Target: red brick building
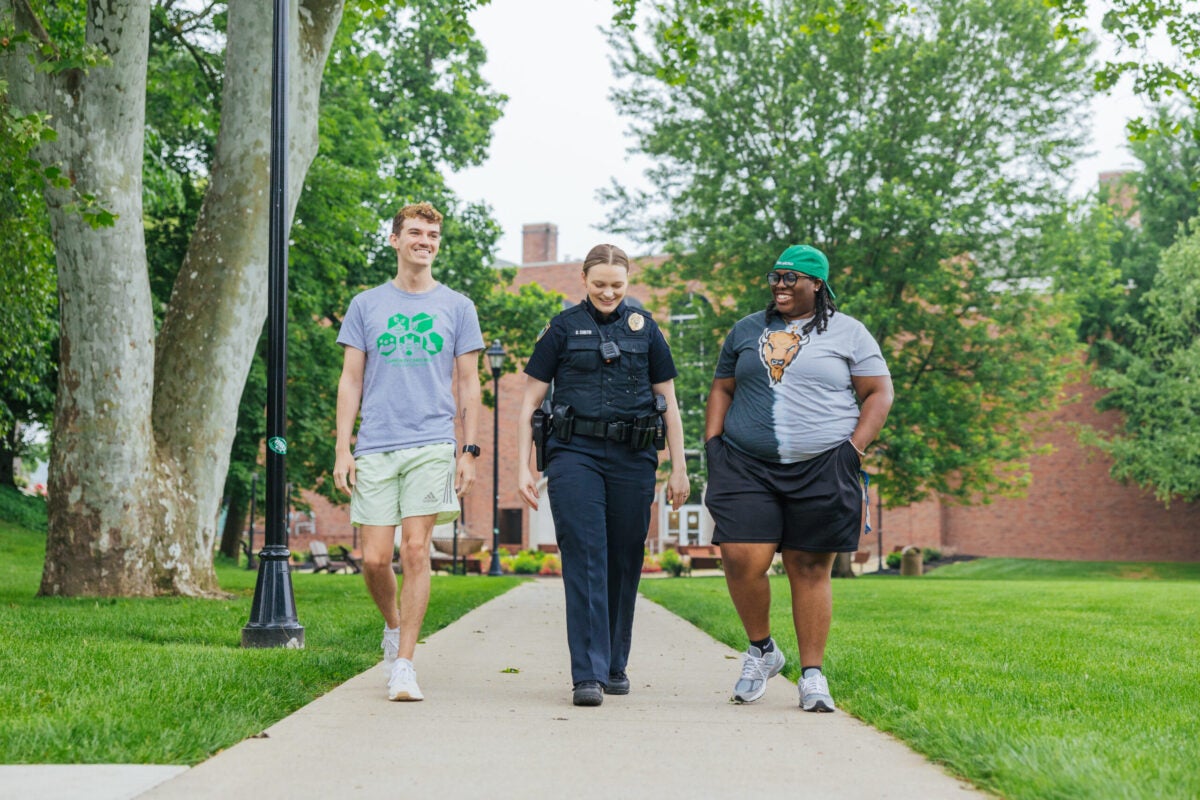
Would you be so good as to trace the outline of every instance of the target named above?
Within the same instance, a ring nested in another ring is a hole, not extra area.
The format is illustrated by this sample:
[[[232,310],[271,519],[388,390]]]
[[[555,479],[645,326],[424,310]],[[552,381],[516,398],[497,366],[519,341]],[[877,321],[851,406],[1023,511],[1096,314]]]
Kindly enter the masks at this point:
[[[1071,560],[1200,561],[1200,504],[1175,502],[1166,507],[1147,492],[1117,482],[1108,475],[1112,460],[1098,450],[1078,442],[1076,431],[1081,424],[1111,431],[1120,421],[1117,412],[1098,413],[1093,406],[1101,392],[1087,383],[1068,388],[1069,401],[1051,415],[1045,432],[1037,435],[1037,444],[1050,444],[1053,451],[1031,458],[1032,481],[1025,497],[1000,499],[986,505],[947,505],[935,499],[904,508],[883,510],[882,527],[885,551],[906,544],[937,547],[948,553]],[[877,547],[872,534],[870,548]]]
[[[934,499],[907,507],[879,509],[873,496],[871,513],[885,552],[906,544],[937,547],[947,554],[961,554],[1083,560],[1200,561],[1200,504],[1174,503],[1168,508],[1140,489],[1120,484],[1107,475],[1111,462],[1103,453],[1077,442],[1078,425],[1092,425],[1107,431],[1119,422],[1115,411],[1101,414],[1093,408],[1100,392],[1086,383],[1069,389],[1069,400],[1034,434],[1037,444],[1050,444],[1052,452],[1032,458],[1032,482],[1026,497],[1000,499],[986,505],[953,505]],[[525,507],[517,494],[515,460],[518,425],[529,423],[518,419],[524,375],[519,372],[500,378],[498,442],[499,461],[498,522],[501,542],[513,547],[533,547],[554,541],[547,501],[535,512]],[[563,294],[572,304],[582,299],[581,261],[557,261],[557,227],[545,222],[524,227],[524,252],[515,285],[534,283]],[[491,540],[493,525],[493,410],[485,407],[481,415],[478,443],[484,450],[478,464],[476,486],[465,502],[460,533]],[[649,543],[652,551],[680,540],[708,542],[712,526],[700,505],[686,506],[678,516],[667,512],[660,501],[653,512]],[[328,542],[355,543],[345,510],[317,502],[312,520],[302,520],[291,545],[293,550],[302,550],[310,530]],[[651,308],[664,330],[670,327],[663,313],[654,308],[653,293],[638,281],[639,265],[632,270],[629,296]],[[863,540],[863,548],[877,551],[879,538],[874,532]]]

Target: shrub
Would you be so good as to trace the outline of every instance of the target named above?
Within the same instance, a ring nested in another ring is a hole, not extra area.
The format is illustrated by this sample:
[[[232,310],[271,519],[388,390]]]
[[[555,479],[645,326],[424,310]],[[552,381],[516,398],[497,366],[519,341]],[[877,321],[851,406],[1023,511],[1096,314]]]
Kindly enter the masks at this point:
[[[530,551],[522,551],[511,558],[511,571],[516,574],[538,574],[541,566],[540,560],[537,553]]]
[[[545,554],[537,574],[544,575],[561,575],[561,562],[559,556],[554,554]]]
[[[45,531],[47,527],[47,518],[46,501],[44,497],[24,495],[15,488],[10,486],[0,486],[0,519],[4,520],[28,529],[36,531]]]
[[[778,576],[785,575],[787,572],[781,557],[776,557],[771,564],[771,573]]]
[[[891,569],[899,569],[902,561],[902,554],[899,552],[892,552],[887,554],[885,559],[887,567]]]
[[[667,549],[660,554],[658,558],[658,563],[661,568],[673,577],[678,577],[682,574],[683,568],[683,563],[682,559],[677,551],[673,549]]]
[[[941,560],[942,554],[940,550],[936,548],[925,548],[923,551],[923,563],[929,563],[929,562]]]
[[[643,558],[643,564],[641,570],[644,573],[655,573],[663,571],[663,568],[655,557],[646,552]]]

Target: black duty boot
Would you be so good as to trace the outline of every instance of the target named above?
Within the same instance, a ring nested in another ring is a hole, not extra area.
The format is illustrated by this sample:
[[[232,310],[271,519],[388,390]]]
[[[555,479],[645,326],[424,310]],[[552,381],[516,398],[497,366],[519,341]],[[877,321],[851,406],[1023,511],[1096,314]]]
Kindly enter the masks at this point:
[[[598,706],[602,704],[603,700],[603,693],[601,685],[598,681],[591,680],[589,681],[582,681],[574,685],[573,698],[573,704],[577,706]]]
[[[631,686],[629,679],[624,671],[609,674],[607,684],[604,689],[604,693],[612,695],[624,695],[629,694]]]

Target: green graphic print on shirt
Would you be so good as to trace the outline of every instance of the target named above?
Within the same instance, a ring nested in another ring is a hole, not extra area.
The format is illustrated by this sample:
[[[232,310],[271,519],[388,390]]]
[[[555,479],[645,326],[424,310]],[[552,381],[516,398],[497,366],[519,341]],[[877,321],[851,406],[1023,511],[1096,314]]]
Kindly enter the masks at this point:
[[[432,357],[441,351],[444,345],[444,337],[432,329],[437,318],[422,312],[410,318],[403,314],[396,314],[389,318],[387,324],[388,330],[377,337],[376,346],[379,353],[388,364],[395,366],[408,366],[418,364],[429,363]]]

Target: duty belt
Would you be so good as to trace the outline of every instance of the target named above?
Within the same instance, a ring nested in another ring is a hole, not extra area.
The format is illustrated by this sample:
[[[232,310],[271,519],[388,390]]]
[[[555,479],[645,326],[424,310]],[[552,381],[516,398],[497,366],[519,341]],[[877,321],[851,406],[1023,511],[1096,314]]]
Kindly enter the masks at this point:
[[[619,421],[605,422],[601,420],[591,420],[584,418],[574,417],[573,433],[586,436],[622,442],[629,442],[632,436],[634,425],[633,421]]]

